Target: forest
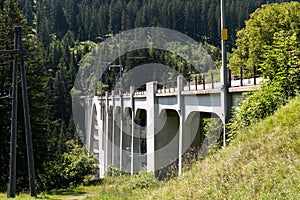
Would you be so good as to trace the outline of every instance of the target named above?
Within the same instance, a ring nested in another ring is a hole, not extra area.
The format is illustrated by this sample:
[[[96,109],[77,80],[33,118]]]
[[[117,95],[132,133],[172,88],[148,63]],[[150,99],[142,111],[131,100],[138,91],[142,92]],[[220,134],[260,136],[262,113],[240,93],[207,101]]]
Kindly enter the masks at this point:
[[[220,40],[220,1],[216,0],[96,0],[2,0],[0,6],[0,50],[13,50],[13,36],[14,26],[21,25],[23,29],[24,48],[31,53],[25,59],[27,70],[27,77],[31,119],[37,186],[39,191],[65,187],[82,183],[85,175],[95,173],[95,160],[87,155],[82,143],[78,137],[72,117],[71,91],[79,66],[80,60],[98,43],[104,40],[111,35],[127,30],[139,27],[161,27],[176,30],[187,35],[208,48],[213,58],[217,63],[220,58],[219,52]],[[11,111],[12,55],[1,52],[0,57],[0,185],[0,191],[6,191],[8,182]],[[250,52],[246,49],[242,50],[236,47],[236,41],[241,41],[237,32],[245,27],[245,20],[249,19],[249,15],[264,4],[276,2],[285,2],[282,0],[226,0],[226,21],[229,32],[227,47],[229,53],[236,52],[231,62],[233,66],[239,66],[244,51]],[[28,190],[28,183],[25,136],[22,103],[20,98],[18,104],[18,119],[17,174],[17,191]],[[153,57],[149,54],[149,60],[160,62],[173,62],[175,66],[178,59],[170,60],[163,60],[153,53]],[[74,158],[80,158],[76,166],[71,164]],[[108,89],[114,80],[108,76]],[[18,96],[22,97],[19,80],[18,85]],[[185,74],[192,73],[188,69]],[[249,65],[256,64],[251,61]],[[242,60],[245,64],[249,61]]]

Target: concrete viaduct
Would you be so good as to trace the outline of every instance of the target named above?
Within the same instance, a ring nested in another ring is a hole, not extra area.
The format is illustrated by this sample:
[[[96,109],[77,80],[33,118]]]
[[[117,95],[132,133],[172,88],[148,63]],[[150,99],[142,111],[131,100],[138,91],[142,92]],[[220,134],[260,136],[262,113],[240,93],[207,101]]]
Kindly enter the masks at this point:
[[[205,137],[203,134],[203,118],[219,117],[224,122],[224,117],[221,98],[221,84],[191,85],[186,85],[182,76],[177,76],[177,87],[166,89],[155,82],[146,83],[145,91],[137,91],[134,87],[130,87],[130,91],[122,94],[117,94],[113,91],[102,97],[97,96],[85,99],[85,142],[89,152],[93,152],[99,162],[99,177],[103,177],[108,166],[112,166],[132,173],[137,173],[142,170],[146,170],[150,172],[156,172],[169,166],[175,163],[179,175],[182,171],[182,155],[192,146],[201,147],[205,142]],[[242,93],[256,88],[255,79],[247,79],[242,86],[237,87],[237,81],[232,81],[229,90],[229,101],[231,106],[236,106],[241,97]]]

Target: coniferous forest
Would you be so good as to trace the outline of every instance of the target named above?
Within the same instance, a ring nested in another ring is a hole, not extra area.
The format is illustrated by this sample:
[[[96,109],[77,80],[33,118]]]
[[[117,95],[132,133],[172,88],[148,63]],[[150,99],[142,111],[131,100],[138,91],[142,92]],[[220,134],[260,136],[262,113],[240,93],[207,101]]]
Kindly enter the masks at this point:
[[[139,27],[160,27],[172,29],[185,34],[197,41],[207,45],[211,50],[212,56],[217,62],[220,57],[219,53],[220,39],[220,0],[214,0],[19,0],[2,0],[0,4],[0,50],[12,50],[14,41],[14,26],[19,25],[23,27],[23,33],[24,48],[31,53],[25,59],[27,70],[27,76],[34,154],[37,185],[39,191],[49,190],[79,184],[83,181],[84,175],[95,173],[94,159],[88,156],[77,135],[72,117],[72,105],[70,92],[73,86],[80,60],[99,42],[103,41],[108,35]],[[0,191],[6,191],[9,173],[9,155],[11,112],[12,61],[13,56],[2,51],[0,57]],[[226,50],[230,53],[235,46],[236,33],[245,26],[245,20],[249,19],[249,14],[253,12],[263,4],[277,2],[286,2],[282,0],[226,0],[226,21],[229,32],[229,39]],[[17,172],[17,191],[28,190],[28,183],[26,149],[22,103],[19,97],[18,105]],[[74,157],[83,159],[80,166],[71,166],[70,163]],[[18,80],[18,96],[22,97],[21,90],[20,75]],[[66,168],[73,170],[73,174],[68,174]],[[108,89],[113,80],[108,79]],[[154,56],[148,59],[155,60]],[[187,69],[186,73],[191,73]]]

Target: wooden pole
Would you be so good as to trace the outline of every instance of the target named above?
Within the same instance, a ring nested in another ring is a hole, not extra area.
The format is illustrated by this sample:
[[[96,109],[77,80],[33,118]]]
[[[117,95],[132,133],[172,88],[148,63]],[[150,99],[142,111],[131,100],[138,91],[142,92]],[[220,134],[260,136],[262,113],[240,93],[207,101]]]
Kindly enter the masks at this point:
[[[17,60],[17,56],[15,53],[13,61],[13,73],[12,80],[13,78],[12,89],[12,110],[11,131],[10,152],[10,158],[9,177],[9,181],[7,197],[11,198],[15,197],[16,187],[16,153],[17,133],[17,77],[18,71]],[[15,27],[14,30],[14,50],[17,50],[18,42],[18,32],[20,31],[20,27]]]
[[[35,173],[34,166],[33,149],[32,145],[31,128],[30,120],[29,107],[28,97],[27,90],[27,85],[25,69],[23,49],[22,38],[21,27],[19,27],[20,31],[19,32],[19,36],[20,54],[21,73],[22,81],[22,86],[23,106],[24,111],[25,127],[26,140],[27,152],[28,165],[29,183],[31,196],[36,197],[37,195],[36,189],[35,186]]]

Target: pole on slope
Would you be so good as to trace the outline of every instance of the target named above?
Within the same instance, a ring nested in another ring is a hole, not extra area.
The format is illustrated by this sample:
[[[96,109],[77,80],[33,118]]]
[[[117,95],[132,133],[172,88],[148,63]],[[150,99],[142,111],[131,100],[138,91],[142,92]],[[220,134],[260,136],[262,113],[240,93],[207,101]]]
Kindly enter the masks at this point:
[[[16,155],[17,133],[17,79],[18,71],[17,54],[21,55],[20,56],[22,86],[23,106],[24,112],[25,130],[27,151],[28,165],[29,183],[31,196],[36,197],[37,195],[35,184],[35,173],[34,168],[33,153],[31,133],[30,119],[28,99],[27,90],[27,86],[25,70],[24,57],[23,47],[22,40],[22,35],[21,33],[22,29],[20,26],[14,27],[14,51],[11,53],[14,53],[13,68],[12,101],[12,110],[11,133],[10,156],[9,179],[8,191],[7,196],[14,199],[16,191]]]
[[[223,79],[222,84],[221,95],[223,119],[224,124],[223,137],[223,146],[226,146],[226,126],[225,126],[229,120],[229,101],[228,82],[227,62],[226,51],[226,41],[228,38],[228,30],[226,29],[225,18],[225,0],[221,0],[221,39],[222,59],[222,70],[221,75]]]
[[[19,36],[20,56],[21,72],[22,82],[22,86],[23,106],[24,111],[25,127],[26,141],[27,149],[28,169],[29,179],[29,183],[31,196],[35,197],[38,195],[37,194],[35,186],[35,173],[34,166],[33,149],[32,145],[31,128],[30,119],[29,106],[27,90],[27,85],[25,67],[24,60],[23,47],[22,38],[21,27],[19,27],[20,31],[19,32]]]
[[[12,89],[12,110],[11,131],[10,152],[10,156],[9,177],[9,181],[7,197],[11,198],[15,197],[16,187],[16,153],[17,133],[17,77],[18,71],[17,60],[17,56],[15,53],[14,57],[13,62]],[[17,50],[18,42],[18,33],[20,30],[20,28],[15,26],[14,31],[14,50]]]

